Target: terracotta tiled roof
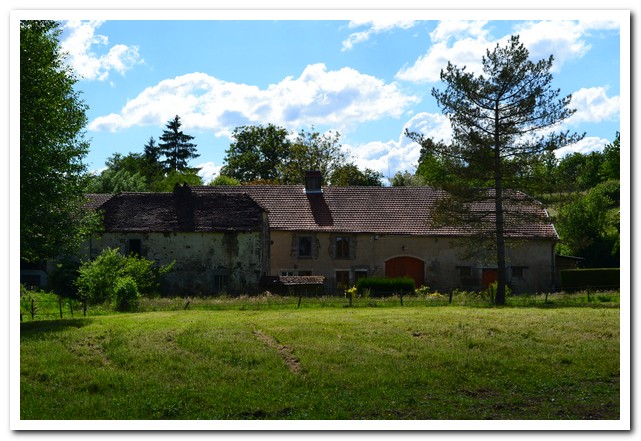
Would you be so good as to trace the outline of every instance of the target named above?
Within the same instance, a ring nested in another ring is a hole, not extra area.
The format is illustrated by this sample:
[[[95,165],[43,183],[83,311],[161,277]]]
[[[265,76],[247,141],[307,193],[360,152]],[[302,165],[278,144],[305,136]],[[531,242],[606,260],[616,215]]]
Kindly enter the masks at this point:
[[[213,232],[236,231],[258,231],[262,230],[264,210],[249,196],[242,194],[234,195],[210,193],[206,194],[193,194],[187,187],[172,193],[139,193],[127,192],[111,196],[107,198],[92,197],[94,208],[103,211],[104,227],[107,232]]]
[[[437,199],[445,196],[444,192],[428,187],[323,187],[323,192],[318,194],[305,194],[304,186],[272,185],[243,186],[203,186],[191,187],[195,194],[247,194],[268,211],[270,229],[292,231],[323,231],[332,232],[442,236],[466,236],[471,234],[471,229],[456,225],[437,227],[432,226],[432,216]],[[506,227],[513,224],[514,228],[506,228],[506,236],[511,237],[558,239],[557,234],[542,205],[518,192],[524,203],[515,208],[515,212],[530,215],[530,221],[510,222],[510,215],[506,220]],[[489,218],[493,217],[492,203],[476,203],[473,208],[478,212],[489,212]],[[537,222],[531,219],[538,216]]]

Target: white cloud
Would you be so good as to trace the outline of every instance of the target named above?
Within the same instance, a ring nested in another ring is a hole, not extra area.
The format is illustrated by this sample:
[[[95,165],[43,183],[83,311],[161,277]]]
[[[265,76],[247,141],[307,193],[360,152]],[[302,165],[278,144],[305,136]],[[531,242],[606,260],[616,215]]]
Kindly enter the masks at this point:
[[[416,21],[412,20],[400,20],[396,18],[391,18],[387,20],[380,19],[372,20],[351,20],[348,27],[352,29],[360,27],[367,26],[368,28],[362,31],[355,32],[349,35],[347,39],[342,42],[342,51],[347,51],[353,49],[354,45],[367,41],[372,35],[384,32],[388,32],[396,28],[405,29],[410,29],[415,25]]]
[[[504,45],[510,35],[496,39],[492,38],[486,26],[488,21],[442,21],[430,35],[432,43],[427,52],[416,60],[413,65],[404,67],[395,75],[397,79],[421,83],[439,81],[440,71],[447,66],[448,61],[459,67],[466,66],[468,71],[477,74],[481,72],[481,58],[488,49],[492,50],[497,44]],[[528,48],[532,61],[547,59],[550,55],[554,55],[553,71],[559,71],[567,61],[583,57],[591,49],[586,40],[592,30],[615,30],[619,28],[616,22],[596,21],[538,21],[518,24],[513,30],[512,34],[519,34],[521,42]]]
[[[583,88],[573,93],[570,107],[577,110],[575,114],[565,123],[568,124],[577,124],[585,122],[592,123],[618,119],[620,112],[620,100],[619,96],[607,97],[607,89],[603,87],[593,87],[591,88]]]
[[[399,118],[411,104],[418,102],[418,98],[404,93],[395,82],[387,85],[384,81],[349,68],[329,72],[324,64],[308,65],[298,78],[287,77],[280,82],[261,89],[255,86],[223,81],[203,73],[192,73],[165,80],[143,91],[125,105],[120,113],[98,117],[89,124],[89,130],[106,130],[115,131],[129,127],[148,124],[161,125],[176,114],[180,115],[185,129],[196,129],[211,130],[218,136],[228,136],[233,128],[241,125],[271,123],[284,126],[291,130],[312,125],[328,125],[341,132],[347,131],[356,124],[386,117]]]
[[[421,113],[412,117],[404,126],[398,139],[384,142],[376,141],[358,145],[348,145],[344,146],[358,167],[362,169],[369,168],[382,173],[387,178],[393,177],[396,172],[413,171],[418,164],[421,146],[406,136],[404,131],[416,132],[428,137],[447,142],[451,142],[451,128],[449,120],[444,115],[428,113]]]
[[[485,54],[486,50],[492,43],[488,38],[488,34],[484,27],[487,21],[441,21],[430,35],[432,43],[427,53],[418,58],[412,66],[402,68],[396,75],[397,79],[420,83],[429,82],[436,82],[440,80],[440,71],[446,67],[448,62],[461,66],[467,66],[467,70],[479,74],[481,70],[481,56]]]
[[[197,173],[202,179],[205,185],[209,184],[220,172],[221,166],[217,166],[212,162],[206,162],[197,165],[194,167],[200,169]]]
[[[605,145],[610,143],[611,141],[603,138],[595,137],[587,137],[578,142],[578,143],[561,148],[555,151],[555,155],[558,159],[570,154],[576,153],[587,154],[594,151],[602,151]]]
[[[103,81],[107,79],[112,70],[122,74],[141,61],[137,47],[118,44],[110,48],[106,53],[99,55],[93,51],[98,47],[108,47],[109,42],[107,36],[96,35],[95,30],[101,26],[103,21],[69,21],[64,24],[63,29],[68,35],[60,44],[62,51],[67,53],[67,60],[78,75],[87,80],[96,80]]]

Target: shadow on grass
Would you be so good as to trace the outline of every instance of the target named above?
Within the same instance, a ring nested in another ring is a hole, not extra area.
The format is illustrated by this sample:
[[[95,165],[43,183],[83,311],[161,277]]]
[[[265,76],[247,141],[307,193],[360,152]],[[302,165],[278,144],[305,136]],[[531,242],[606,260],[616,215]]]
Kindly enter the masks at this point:
[[[77,319],[70,319],[48,320],[36,321],[21,323],[20,328],[20,334],[21,338],[33,339],[38,337],[45,333],[59,332],[74,328],[78,329],[87,325],[91,322],[91,319],[83,318]]]

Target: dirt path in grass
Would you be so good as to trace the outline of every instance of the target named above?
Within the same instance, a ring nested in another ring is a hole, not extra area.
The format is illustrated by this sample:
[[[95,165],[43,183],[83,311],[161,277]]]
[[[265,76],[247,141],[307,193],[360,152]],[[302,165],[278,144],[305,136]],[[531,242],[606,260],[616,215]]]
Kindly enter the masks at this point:
[[[252,332],[257,338],[268,346],[276,350],[293,374],[302,374],[302,367],[298,358],[294,356],[292,350],[289,346],[280,344],[272,337],[259,330]]]

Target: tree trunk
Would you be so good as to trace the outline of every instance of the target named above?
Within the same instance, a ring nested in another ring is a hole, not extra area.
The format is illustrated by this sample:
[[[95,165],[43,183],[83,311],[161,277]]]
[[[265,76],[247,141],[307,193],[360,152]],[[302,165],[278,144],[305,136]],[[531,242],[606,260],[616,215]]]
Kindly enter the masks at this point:
[[[497,287],[495,300],[495,304],[500,305],[505,305],[505,299],[506,272],[505,257],[504,220],[502,205],[502,178],[501,161],[500,130],[498,102],[495,108],[495,120],[494,124],[495,128],[494,139],[494,164],[495,186],[495,217],[497,264]]]

